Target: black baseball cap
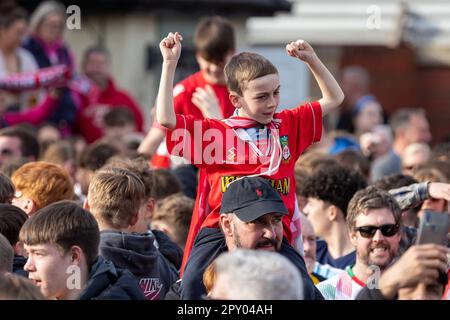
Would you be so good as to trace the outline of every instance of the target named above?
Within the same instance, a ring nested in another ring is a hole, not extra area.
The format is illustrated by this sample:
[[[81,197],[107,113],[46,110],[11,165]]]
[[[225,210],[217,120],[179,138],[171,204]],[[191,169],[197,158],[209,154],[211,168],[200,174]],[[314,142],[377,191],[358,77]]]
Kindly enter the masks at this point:
[[[283,201],[277,191],[274,189],[269,181],[263,178],[257,177],[243,177],[245,178],[240,178],[230,183],[222,198],[220,213],[233,213],[241,220],[245,222],[250,222],[257,219],[262,216],[269,213],[277,213],[283,215],[288,214],[288,211]]]

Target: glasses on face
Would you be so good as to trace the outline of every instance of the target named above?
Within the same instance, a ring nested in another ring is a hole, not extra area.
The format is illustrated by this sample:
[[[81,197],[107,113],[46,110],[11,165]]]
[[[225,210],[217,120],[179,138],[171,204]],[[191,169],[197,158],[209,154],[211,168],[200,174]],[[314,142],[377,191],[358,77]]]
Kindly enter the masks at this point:
[[[362,237],[367,238],[372,238],[375,234],[377,230],[380,230],[383,236],[387,237],[391,237],[395,235],[398,231],[400,226],[397,224],[384,224],[386,225],[378,226],[365,226],[357,227],[354,229],[360,233]]]

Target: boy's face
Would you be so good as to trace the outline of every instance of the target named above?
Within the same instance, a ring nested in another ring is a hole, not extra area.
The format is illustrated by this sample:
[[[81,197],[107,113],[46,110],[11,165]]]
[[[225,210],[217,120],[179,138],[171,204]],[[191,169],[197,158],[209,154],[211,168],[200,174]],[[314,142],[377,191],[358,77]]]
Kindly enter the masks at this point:
[[[72,263],[71,255],[67,254],[63,256],[56,245],[46,243],[48,244],[30,245],[23,245],[28,255],[28,259],[23,269],[29,273],[28,277],[32,280],[32,282],[40,288],[41,292],[46,298],[53,299],[64,299],[67,295],[69,291],[67,280],[71,272],[67,273],[69,267]]]
[[[197,53],[196,58],[203,76],[208,83],[213,84],[217,84],[224,85],[225,83],[224,69],[225,65],[229,62],[234,53],[230,51],[225,57],[223,61],[219,63],[211,62],[203,58],[203,57]]]
[[[253,119],[262,124],[267,124],[271,122],[279,104],[279,91],[280,87],[278,74],[270,74],[265,76],[249,81],[243,92],[242,96],[231,94],[230,97],[233,103],[238,109],[239,116]]]

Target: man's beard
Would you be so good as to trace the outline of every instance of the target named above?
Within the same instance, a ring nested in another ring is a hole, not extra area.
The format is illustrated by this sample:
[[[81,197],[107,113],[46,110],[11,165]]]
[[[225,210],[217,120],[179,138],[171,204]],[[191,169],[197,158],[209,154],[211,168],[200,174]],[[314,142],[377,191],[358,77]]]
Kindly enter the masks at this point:
[[[396,254],[389,243],[388,242],[384,242],[374,245],[370,245],[367,251],[362,254],[358,253],[358,256],[361,261],[367,266],[378,266],[381,270],[381,271],[385,270],[388,266],[390,266],[392,262],[396,255]],[[383,264],[379,264],[381,263],[373,260],[370,257],[371,253],[373,256],[372,250],[375,248],[381,248],[379,247],[386,248],[386,252],[388,253],[388,258],[384,260]]]

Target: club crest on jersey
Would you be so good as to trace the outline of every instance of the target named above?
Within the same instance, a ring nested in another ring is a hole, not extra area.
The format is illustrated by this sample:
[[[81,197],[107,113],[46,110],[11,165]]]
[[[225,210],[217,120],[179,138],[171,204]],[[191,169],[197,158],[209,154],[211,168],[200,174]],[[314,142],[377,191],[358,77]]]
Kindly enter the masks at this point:
[[[288,142],[288,136],[286,135],[280,137],[280,142],[282,150],[282,160],[285,162],[289,161],[291,157],[291,155]]]

